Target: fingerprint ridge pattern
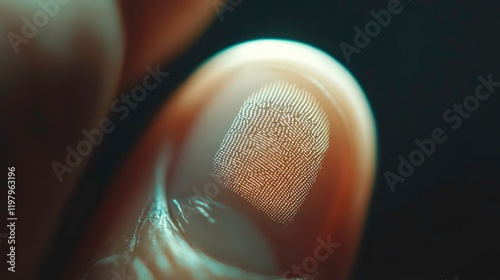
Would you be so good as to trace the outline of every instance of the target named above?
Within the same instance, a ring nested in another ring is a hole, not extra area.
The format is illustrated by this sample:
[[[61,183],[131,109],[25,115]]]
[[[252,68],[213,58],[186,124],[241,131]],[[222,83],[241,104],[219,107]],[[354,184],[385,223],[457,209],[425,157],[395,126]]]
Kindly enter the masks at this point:
[[[223,139],[221,145],[214,158],[213,165],[213,172],[225,187],[244,198],[252,205],[276,222],[287,224],[292,222],[313,186],[315,182],[325,154],[329,146],[329,121],[326,113],[312,94],[308,91],[286,81],[278,81],[263,86],[245,100],[229,130]]]

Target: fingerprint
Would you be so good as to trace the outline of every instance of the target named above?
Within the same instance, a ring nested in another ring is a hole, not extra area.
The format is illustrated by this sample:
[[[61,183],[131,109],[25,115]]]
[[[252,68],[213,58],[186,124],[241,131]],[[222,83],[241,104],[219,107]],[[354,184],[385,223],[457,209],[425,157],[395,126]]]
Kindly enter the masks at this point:
[[[291,223],[315,182],[325,154],[329,145],[329,123],[325,112],[318,102],[310,92],[286,81],[278,81],[266,85],[259,89],[245,100],[214,158],[214,173],[225,187],[244,198],[253,206],[262,211],[274,221],[284,224]]]

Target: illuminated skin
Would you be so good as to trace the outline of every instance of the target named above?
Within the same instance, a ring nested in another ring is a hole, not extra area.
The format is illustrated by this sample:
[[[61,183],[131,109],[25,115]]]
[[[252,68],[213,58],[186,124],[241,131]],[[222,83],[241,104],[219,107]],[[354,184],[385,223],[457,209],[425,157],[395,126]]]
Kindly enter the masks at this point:
[[[243,105],[225,137],[214,159],[214,172],[223,185],[243,197],[258,209],[264,212],[274,221],[286,224],[291,222],[314,184],[324,156],[329,144],[329,126],[326,114],[311,93],[303,89],[298,89],[295,85],[282,81],[269,84],[260,89],[246,100]]]
[[[166,259],[179,262],[182,268],[187,262],[192,269],[185,275],[175,269],[164,275],[189,278],[189,274],[199,270],[211,275],[217,271],[225,271],[230,279],[253,279],[241,271],[236,271],[236,277],[225,264],[238,263],[235,256],[223,258],[208,250],[210,244],[218,242],[221,236],[211,234],[217,230],[232,231],[232,227],[245,226],[257,230],[251,243],[259,246],[262,253],[250,259],[254,268],[263,274],[273,275],[292,274],[319,272],[320,279],[347,279],[355,257],[370,195],[374,169],[375,146],[373,121],[365,99],[357,83],[343,67],[326,55],[313,48],[293,42],[266,40],[239,45],[217,55],[192,75],[164,107],[145,135],[124,164],[111,187],[110,195],[86,234],[89,238],[83,241],[75,264],[88,262],[96,252],[91,248],[103,246],[121,237],[125,228],[130,227],[131,217],[138,217],[148,195],[157,187],[166,190],[167,217],[174,218],[162,224],[161,231],[167,232],[175,239],[160,242],[163,254],[176,257]],[[293,81],[299,88],[304,88],[311,92],[327,114],[330,127],[330,143],[315,183],[292,223],[284,225],[274,221],[222,184],[218,192],[206,192],[207,196],[244,216],[236,224],[230,215],[208,200],[200,200],[202,205],[196,209],[196,202],[190,200],[195,190],[202,190],[212,181],[213,159],[244,102],[250,95],[264,85],[277,80]],[[180,250],[170,244],[181,242],[183,235],[191,245]],[[269,266],[262,265],[257,260],[273,256],[276,263]],[[113,228],[109,235],[100,237],[99,233],[103,227]],[[159,270],[154,261],[147,266],[153,271]],[[228,236],[221,241],[231,244]],[[207,249],[193,253],[198,247]],[[235,242],[234,251],[240,249]],[[209,221],[216,216],[215,223]],[[208,256],[211,261],[204,261]]]
[[[81,176],[88,158],[78,165],[59,183],[50,164],[55,160],[64,162],[66,145],[74,147],[80,139],[80,130],[98,127],[98,123],[108,112],[110,102],[124,88],[141,78],[144,66],[170,60],[180,53],[215,15],[211,1],[167,1],[129,2],[80,1],[67,3],[68,15],[51,18],[52,22],[27,44],[22,44],[18,55],[12,55],[4,44],[0,45],[0,56],[9,58],[9,64],[0,66],[0,72],[14,82],[14,89],[0,99],[0,129],[7,135],[0,139],[5,166],[13,163],[28,176],[19,176],[18,185],[28,186],[19,190],[18,199],[30,207],[19,208],[19,218],[24,222],[18,229],[18,238],[25,241],[19,245],[18,267],[23,267],[16,275],[23,279],[33,278],[67,201]],[[134,251],[99,261],[89,278],[112,279],[110,260],[117,260],[119,267],[126,267],[145,279],[148,274],[160,279],[214,278],[219,279],[255,279],[256,275],[245,272],[234,266],[226,265],[195,249],[182,238],[181,222],[172,219],[169,210],[168,184],[160,178],[167,179],[170,175],[167,171],[181,166],[182,146],[189,142],[188,135],[193,128],[198,116],[217,95],[216,87],[223,77],[228,78],[235,66],[251,63],[233,52],[228,52],[196,72],[164,108],[122,167],[110,188],[110,194],[87,230],[83,241],[66,273],[68,280],[87,271],[96,252],[109,245],[109,240],[120,240],[126,228],[133,226],[143,209],[151,203],[155,206],[143,214],[145,230],[134,236]],[[292,61],[287,66],[286,55],[276,65],[302,70],[325,84],[332,79],[341,84],[334,94],[338,106],[344,108],[356,152],[339,150],[326,159],[317,181],[322,190],[332,185],[328,178],[330,170],[339,170],[341,161],[346,166],[334,189],[322,202],[316,195],[309,200],[327,210],[324,219],[301,216],[306,233],[293,228],[273,228],[279,235],[286,231],[298,258],[280,262],[276,268],[277,275],[291,271],[296,274],[307,273],[299,260],[317,255],[325,278],[346,279],[356,251],[370,194],[374,165],[374,136],[371,116],[357,86],[352,84],[350,75],[328,64],[317,63],[325,58],[310,59],[310,65]],[[20,33],[20,17],[38,11],[36,4],[19,4],[11,0],[0,3],[1,19],[12,23],[12,30]],[[257,65],[281,54],[300,57],[285,50],[294,49],[292,42],[263,46],[277,51],[267,51],[269,57],[253,56]],[[316,251],[319,236],[325,238],[329,234],[342,246],[324,261],[323,251]],[[54,35],[62,39],[60,45],[42,45]],[[341,143],[350,141],[337,132],[330,138]],[[56,23],[76,32],[61,35]],[[334,109],[325,109],[331,116],[331,128],[340,123],[333,119]],[[239,49],[248,53],[258,53],[256,46]],[[255,215],[256,224],[267,225],[265,218]],[[302,47],[295,49],[303,55],[310,52]],[[38,234],[35,240],[31,236],[35,230]],[[127,245],[117,250],[127,252]],[[107,17],[94,17],[101,12]],[[198,94],[211,88],[208,94]],[[26,79],[34,83],[20,83]],[[53,76],[42,73],[58,74]]]

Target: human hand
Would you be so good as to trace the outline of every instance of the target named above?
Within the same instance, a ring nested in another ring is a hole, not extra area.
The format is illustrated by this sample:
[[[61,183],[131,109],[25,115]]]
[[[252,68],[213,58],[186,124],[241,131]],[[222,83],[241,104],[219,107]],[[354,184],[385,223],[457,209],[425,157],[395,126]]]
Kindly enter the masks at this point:
[[[370,193],[374,164],[374,131],[371,114],[360,89],[349,73],[329,57],[307,46],[285,41],[262,41],[247,44],[220,54],[193,75],[164,107],[119,171],[94,219],[90,224],[67,272],[68,279],[80,274],[98,251],[103,260],[94,266],[87,278],[107,279],[122,268],[140,278],[149,273],[156,279],[182,278],[253,279],[260,273],[271,279],[297,274],[292,266],[306,264],[323,240],[331,240],[342,247],[319,264],[312,273],[302,269],[302,273],[342,279],[346,278],[355,254]],[[46,121],[56,128],[35,146],[28,123],[9,135],[20,142],[8,138],[6,148],[17,142],[13,150],[41,156],[34,163],[29,156],[17,153],[7,158],[22,170],[40,170],[32,177],[23,179],[25,184],[43,186],[35,199],[32,188],[21,196],[26,200],[34,200],[33,207],[26,210],[25,219],[33,222],[32,211],[43,201],[53,203],[50,209],[44,209],[41,221],[49,225],[39,240],[49,239],[67,200],[78,181],[83,167],[65,175],[63,193],[48,191],[55,185],[53,173],[39,167],[51,167],[54,158],[64,162],[64,148],[67,143],[78,143],[80,127],[97,128],[118,88],[126,87],[138,77],[145,65],[156,60],[174,58],[186,44],[169,44],[167,39],[158,47],[152,45],[155,38],[178,38],[180,29],[196,33],[207,21],[213,8],[200,5],[198,12],[206,20],[189,20],[170,31],[150,29],[150,33],[139,35],[133,32],[134,20],[142,21],[133,11],[142,11],[138,7],[103,4],[102,10],[122,14],[126,20],[123,25],[117,20],[101,24],[117,31],[113,40],[103,34],[92,42],[102,42],[106,47],[87,53],[75,53],[74,64],[89,62],[88,73],[101,68],[100,78],[87,77],[79,82],[63,83],[59,76],[38,78],[55,102],[65,95],[76,110],[61,128],[61,121],[72,110],[64,110],[50,102],[29,101],[45,110],[53,106],[60,111]],[[272,112],[271,119],[276,125],[265,130],[256,128],[269,126],[265,117],[251,118],[246,125],[238,126],[245,115],[256,111],[245,105],[251,95],[262,103],[270,102],[268,90],[278,91],[275,107],[260,109],[261,115]],[[24,109],[26,100],[33,97],[33,90],[20,89],[8,95],[9,103]],[[215,182],[219,192],[192,196],[194,190]],[[136,225],[139,217],[142,230],[131,231],[131,242],[107,248],[118,243],[128,230]],[[227,248],[210,248],[221,234],[234,239]],[[68,88],[76,89],[85,84],[83,91],[94,92],[93,97],[67,93]],[[7,110],[8,119],[16,119],[25,110]],[[93,5],[83,6],[77,13],[85,20],[84,8],[100,10]],[[271,165],[285,161],[286,156],[294,155],[293,164]],[[244,233],[252,242],[250,247],[237,237]],[[249,149],[243,144],[250,135],[255,149]],[[303,133],[285,143],[283,137],[292,133]],[[233,151],[246,148],[248,153],[238,156]],[[260,183],[266,186],[266,191],[255,194]],[[36,77],[48,65],[43,64],[34,72]],[[154,16],[146,26],[159,26]],[[245,192],[241,182],[252,190],[251,195]],[[273,194],[274,184],[279,185],[281,192]],[[160,13],[166,9],[145,5]],[[296,195],[288,195],[286,187],[295,190]],[[302,100],[290,103],[293,95]],[[240,161],[240,166],[229,163],[236,159]],[[63,64],[60,71],[73,68]],[[174,205],[187,205],[179,211]],[[167,32],[167,36],[157,36],[158,32]],[[145,9],[143,15],[150,15],[151,10]],[[180,11],[188,8],[178,3]],[[246,170],[261,173],[249,175]],[[282,110],[288,111],[285,119]],[[48,73],[58,73],[53,68]],[[45,143],[55,143],[50,148]],[[326,255],[317,254],[321,260]],[[202,230],[208,234],[198,234]]]

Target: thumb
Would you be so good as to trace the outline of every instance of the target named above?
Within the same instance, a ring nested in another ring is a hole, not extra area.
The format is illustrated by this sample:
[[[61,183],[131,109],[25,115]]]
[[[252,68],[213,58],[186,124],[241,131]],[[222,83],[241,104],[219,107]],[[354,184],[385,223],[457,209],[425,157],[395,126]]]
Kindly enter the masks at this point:
[[[261,40],[238,45],[217,55],[196,71],[165,106],[118,173],[109,191],[110,195],[102,205],[94,222],[90,225],[77,257],[79,261],[88,259],[113,236],[117,237],[141,215],[130,210],[146,203],[147,194],[156,192],[167,205],[164,210],[170,227],[158,227],[159,231],[170,232],[157,245],[165,251],[172,270],[177,268],[177,261],[188,255],[197,256],[186,264],[191,271],[212,269],[220,264],[271,277],[305,277],[318,274],[321,279],[347,279],[356,254],[371,193],[375,166],[375,130],[373,117],[362,90],[353,77],[337,62],[319,50],[296,42],[273,40]],[[161,278],[162,274],[156,269],[165,258],[148,258],[144,263]],[[170,244],[178,243],[178,237],[190,245],[177,252]],[[110,232],[105,241],[97,236],[104,231]]]

